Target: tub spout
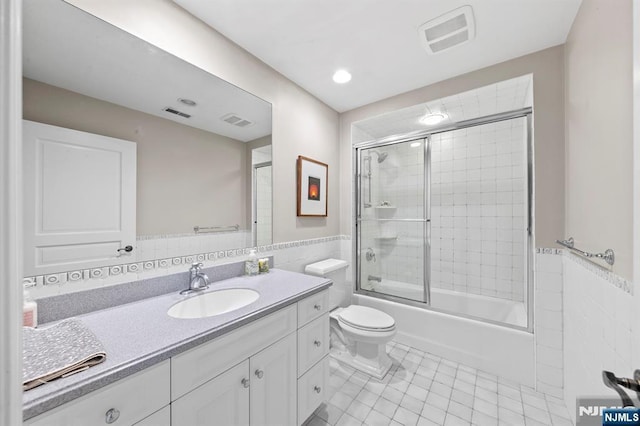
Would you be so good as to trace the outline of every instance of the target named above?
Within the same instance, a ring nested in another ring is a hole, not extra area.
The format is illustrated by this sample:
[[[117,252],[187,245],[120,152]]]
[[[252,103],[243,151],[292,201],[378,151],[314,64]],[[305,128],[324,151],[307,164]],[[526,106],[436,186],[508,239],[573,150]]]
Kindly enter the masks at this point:
[[[381,277],[369,275],[368,277],[368,281],[375,281],[379,283],[381,283],[382,280]]]

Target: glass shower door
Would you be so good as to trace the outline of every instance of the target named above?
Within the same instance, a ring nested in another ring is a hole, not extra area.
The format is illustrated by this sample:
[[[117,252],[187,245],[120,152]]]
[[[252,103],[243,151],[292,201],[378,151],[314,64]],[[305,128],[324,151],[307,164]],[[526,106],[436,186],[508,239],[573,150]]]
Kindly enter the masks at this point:
[[[432,149],[431,216],[432,243],[431,250],[431,307],[444,311],[522,327],[527,327],[526,300],[527,296],[528,246],[528,159],[527,146],[529,126],[525,116],[432,135],[431,140]]]
[[[358,233],[358,276],[359,289],[376,294],[384,294],[420,302],[428,302],[428,270],[425,266],[428,258],[428,214],[426,190],[427,173],[425,166],[428,162],[429,151],[425,139],[357,149],[358,175],[359,183],[357,221]]]

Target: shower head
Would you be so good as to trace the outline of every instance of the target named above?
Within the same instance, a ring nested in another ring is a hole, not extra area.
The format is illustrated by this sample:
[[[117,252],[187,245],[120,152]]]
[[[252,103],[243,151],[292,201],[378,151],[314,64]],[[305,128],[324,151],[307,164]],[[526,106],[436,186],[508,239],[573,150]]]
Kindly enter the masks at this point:
[[[387,158],[388,154],[387,152],[379,152],[372,149],[371,154],[375,153],[378,157],[377,162],[380,163],[381,163]]]

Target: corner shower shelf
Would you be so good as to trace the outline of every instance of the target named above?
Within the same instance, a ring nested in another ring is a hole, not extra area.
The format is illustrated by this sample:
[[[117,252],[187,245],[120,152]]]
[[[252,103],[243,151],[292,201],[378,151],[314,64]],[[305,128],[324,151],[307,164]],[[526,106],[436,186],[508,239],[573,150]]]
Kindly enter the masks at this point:
[[[381,242],[389,242],[394,241],[398,239],[398,236],[396,235],[394,236],[382,236],[374,237],[374,240]]]

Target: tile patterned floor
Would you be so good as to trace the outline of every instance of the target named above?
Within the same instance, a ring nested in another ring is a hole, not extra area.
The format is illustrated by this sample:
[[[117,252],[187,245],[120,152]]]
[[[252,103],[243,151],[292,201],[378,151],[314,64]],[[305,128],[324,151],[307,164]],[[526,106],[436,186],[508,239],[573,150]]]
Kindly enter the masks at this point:
[[[305,426],[371,426],[386,425],[451,426],[466,425],[489,426],[564,426],[573,425],[563,400],[537,392],[530,388],[398,343],[393,342],[389,344],[390,355],[394,362],[390,371],[382,381],[378,380],[339,364],[331,358],[330,383],[328,401],[320,406],[306,422]]]

